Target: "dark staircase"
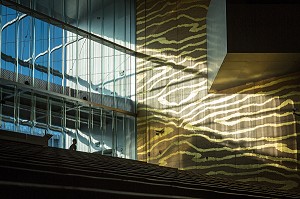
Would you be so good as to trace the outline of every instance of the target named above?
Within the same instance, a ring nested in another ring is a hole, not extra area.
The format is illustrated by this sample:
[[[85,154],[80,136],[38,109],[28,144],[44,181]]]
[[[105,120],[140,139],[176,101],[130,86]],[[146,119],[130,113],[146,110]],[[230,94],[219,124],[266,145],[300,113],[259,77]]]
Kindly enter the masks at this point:
[[[134,198],[211,198],[278,198],[300,198],[300,193],[285,192],[267,187],[250,185],[229,180],[202,175],[187,171],[182,171],[172,168],[163,167],[138,161],[111,157],[94,154],[47,147],[36,145],[0,139],[0,198],[6,199],[11,198],[87,198],[119,198],[123,199]]]

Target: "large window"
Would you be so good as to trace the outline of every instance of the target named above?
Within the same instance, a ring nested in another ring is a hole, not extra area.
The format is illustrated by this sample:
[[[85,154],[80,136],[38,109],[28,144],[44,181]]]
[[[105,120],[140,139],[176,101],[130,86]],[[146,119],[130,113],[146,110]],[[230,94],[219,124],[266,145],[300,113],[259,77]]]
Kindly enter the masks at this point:
[[[1,54],[0,77],[2,81],[0,92],[1,100],[1,128],[18,132],[41,136],[47,133],[53,135],[49,142],[49,146],[68,148],[73,138],[77,138],[79,150],[135,159],[135,57],[93,40],[88,36],[79,35],[5,6],[1,6],[2,21],[1,26]],[[131,33],[134,29],[132,5],[124,6],[128,1],[118,4],[102,0],[104,1],[89,1],[89,6],[96,5],[93,13],[86,16],[69,16],[69,10],[65,11],[64,17],[80,27],[127,48],[134,48],[134,39]],[[46,12],[47,6],[38,1],[33,1],[35,6]],[[78,15],[84,12],[81,10],[77,10]],[[85,9],[84,5],[75,8]],[[28,89],[29,85],[34,89]],[[66,3],[69,1],[58,1]]]

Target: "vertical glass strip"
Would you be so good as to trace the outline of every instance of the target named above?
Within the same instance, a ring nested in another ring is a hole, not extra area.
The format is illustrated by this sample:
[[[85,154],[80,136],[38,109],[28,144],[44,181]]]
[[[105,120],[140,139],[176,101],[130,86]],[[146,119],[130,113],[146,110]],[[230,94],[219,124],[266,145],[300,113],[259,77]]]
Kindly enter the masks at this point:
[[[31,40],[32,44],[32,53],[31,57],[32,61],[32,69],[31,73],[32,79],[32,85],[34,88],[35,84],[35,55],[36,39],[35,22],[35,18],[32,17],[31,19],[32,27],[32,36]]]
[[[66,94],[65,91],[66,93],[65,89],[66,85],[65,82],[66,84],[65,77],[65,31],[63,28],[62,33],[62,56],[61,54],[62,58],[62,64],[61,62],[62,66],[61,72],[62,74],[62,94]]]
[[[0,128],[3,129],[3,121],[2,123],[3,117],[3,105],[4,103],[3,99],[3,95],[2,91],[3,93],[1,86],[0,89]],[[0,9],[1,11],[2,7],[0,4]],[[0,66],[0,70],[1,72],[1,68]],[[1,50],[0,52],[1,54]]]
[[[34,134],[35,118],[35,105],[36,107],[35,101],[35,97],[33,93],[31,93],[31,111],[30,115],[31,113],[30,117],[31,129],[31,133],[29,134],[33,135]]]
[[[47,68],[47,90],[50,90],[50,86],[51,78],[50,80],[51,75],[50,71],[51,73],[51,32],[50,25],[51,24],[47,23],[47,29],[48,37],[47,35],[48,43],[48,53],[47,53],[48,55],[47,60],[48,58],[47,65],[48,63]]]
[[[16,37],[15,42],[16,40],[15,47],[15,64],[14,62],[15,66],[15,81],[18,82],[19,80],[18,76],[19,74],[18,66],[19,64],[19,60],[18,62],[19,58],[19,19],[17,19],[16,24],[15,39]],[[17,18],[19,17],[19,13],[18,11],[16,16]]]
[[[89,144],[88,149],[90,153],[92,151],[91,147],[93,143],[92,141],[91,134],[92,134],[91,131],[93,127],[93,119],[92,114],[93,116],[93,111],[91,107],[90,105],[89,109],[88,122],[88,130],[89,138],[88,142],[89,140]]]
[[[103,123],[104,118],[103,113],[103,109],[101,109],[100,112],[100,130],[101,136],[100,141],[101,151],[101,155],[103,155],[104,147],[104,137],[103,139],[104,134]]]
[[[80,121],[79,117],[80,119],[80,114],[79,107],[78,103],[76,103],[76,107],[75,111],[76,109],[75,120],[75,137],[77,140],[78,145],[77,150],[81,149],[79,148],[80,144],[80,140],[78,138],[79,132],[78,132],[80,128]]]
[[[2,9],[4,8],[1,4],[0,7],[0,31],[1,29],[0,34],[0,58],[1,58],[0,63],[0,77],[2,77],[2,56],[1,56],[2,52]],[[2,118],[0,118],[1,119],[0,122],[2,121]],[[2,112],[1,110],[1,114],[2,116]],[[1,106],[2,108],[2,105]]]
[[[101,50],[100,54],[101,58],[101,65],[100,63],[101,71],[100,69],[101,73],[101,99],[100,103],[105,104],[103,103],[104,101],[104,45],[101,45]],[[101,2],[101,7],[102,9],[101,14],[102,12],[101,19],[101,36],[103,36],[104,32],[104,13],[103,0]],[[102,109],[101,111],[101,118],[102,116]],[[103,133],[102,135],[102,140],[103,138]],[[103,148],[102,150],[102,155],[103,153]],[[102,144],[103,146],[103,143]]]
[[[117,107],[116,98],[115,93],[116,95],[116,50],[114,47],[113,52],[113,56],[112,54],[113,60],[113,92],[112,90],[113,94],[113,107]],[[115,23],[116,17],[116,8],[115,4],[116,6],[115,0],[114,0],[113,9],[113,41],[116,42],[116,35],[115,31],[116,29],[115,25],[116,27],[116,21]]]
[[[19,132],[20,131],[19,126],[19,96],[18,89],[15,85],[14,90],[14,122],[15,124],[14,128],[15,126],[14,130],[15,132]]]
[[[115,112],[112,111],[110,116],[111,118],[111,127],[110,131],[111,133],[107,135],[111,136],[110,143],[109,143],[112,149],[112,156],[115,156],[115,147],[116,149],[115,138],[116,129],[115,126],[116,128]]]

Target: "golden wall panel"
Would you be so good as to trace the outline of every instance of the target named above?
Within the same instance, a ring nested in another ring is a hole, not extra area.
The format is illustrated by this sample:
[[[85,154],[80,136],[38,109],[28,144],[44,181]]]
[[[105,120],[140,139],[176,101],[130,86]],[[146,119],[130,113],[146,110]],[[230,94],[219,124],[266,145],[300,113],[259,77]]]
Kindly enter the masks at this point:
[[[142,55],[137,60],[137,87],[138,109],[137,127],[138,131],[138,159],[144,161],[170,167],[174,167],[184,170],[192,170],[201,173],[234,179],[245,182],[263,183],[285,190],[299,190],[300,176],[299,172],[300,124],[299,116],[293,114],[292,109],[296,107],[300,108],[300,80],[299,73],[283,77],[276,77],[249,85],[229,90],[223,94],[207,94],[206,36],[206,16],[209,0],[169,0],[165,1],[147,0],[137,0],[137,51]]]

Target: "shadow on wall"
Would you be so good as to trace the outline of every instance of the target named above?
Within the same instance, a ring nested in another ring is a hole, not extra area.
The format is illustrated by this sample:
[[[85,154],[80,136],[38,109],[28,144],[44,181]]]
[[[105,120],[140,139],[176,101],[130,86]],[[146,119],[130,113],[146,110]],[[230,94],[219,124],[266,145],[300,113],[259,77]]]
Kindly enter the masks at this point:
[[[300,105],[299,73],[288,76],[257,82],[255,86],[244,88],[235,94],[209,94],[191,102],[193,106],[185,111],[189,103],[182,105],[179,111],[170,106],[165,108],[158,106],[158,101],[156,107],[139,104],[138,111],[138,156],[140,160],[165,166],[176,167],[185,170],[192,170],[196,172],[230,178],[245,182],[264,183],[281,189],[299,191],[299,183],[300,176],[297,170],[299,163],[299,118],[293,114],[293,108]]]

